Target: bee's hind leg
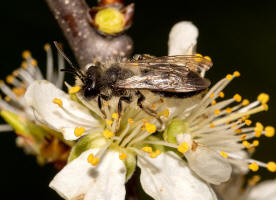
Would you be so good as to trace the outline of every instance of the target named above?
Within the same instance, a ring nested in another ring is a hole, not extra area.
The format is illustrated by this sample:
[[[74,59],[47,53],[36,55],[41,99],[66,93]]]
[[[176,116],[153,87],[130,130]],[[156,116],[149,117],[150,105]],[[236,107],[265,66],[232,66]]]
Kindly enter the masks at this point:
[[[160,129],[162,130],[164,126],[164,124],[162,120],[155,111],[149,108],[144,106],[142,103],[145,99],[145,96],[139,91],[137,91],[136,94],[138,98],[137,103],[138,106],[145,112],[149,115],[154,117],[155,118],[156,118],[160,125]]]

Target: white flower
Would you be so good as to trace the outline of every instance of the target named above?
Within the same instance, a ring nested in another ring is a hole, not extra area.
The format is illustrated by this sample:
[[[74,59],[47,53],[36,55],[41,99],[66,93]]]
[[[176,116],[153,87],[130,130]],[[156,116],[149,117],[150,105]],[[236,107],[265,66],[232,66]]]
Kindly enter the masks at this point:
[[[195,48],[197,43],[198,31],[197,27],[190,22],[186,21],[181,21],[174,25],[171,30],[169,34],[168,49],[168,55],[185,55],[183,54],[189,55],[195,53]]]
[[[249,191],[248,196],[246,199],[247,200],[264,200],[262,199],[269,200],[276,200],[276,181],[274,180],[268,180],[260,183],[255,186]]]
[[[12,74],[6,77],[6,83],[1,80],[0,83],[0,91],[6,96],[2,99],[0,99],[0,111],[1,116],[9,125],[4,124],[0,126],[0,131],[14,130],[17,134],[16,142],[17,146],[22,147],[26,153],[36,155],[40,164],[44,164],[45,160],[52,162],[56,160],[61,161],[56,157],[65,154],[65,151],[59,151],[59,150],[68,148],[53,135],[49,134],[49,130],[44,130],[44,128],[37,126],[35,121],[35,117],[32,110],[25,102],[23,97],[27,88],[36,80],[46,79],[54,83],[57,87],[61,88],[64,80],[64,73],[59,70],[64,68],[64,60],[62,56],[58,54],[58,68],[56,72],[54,69],[54,61],[51,48],[48,43],[44,47],[47,57],[47,64],[46,78],[44,78],[39,68],[36,60],[34,59],[29,51],[25,51],[22,53],[23,61],[20,68],[16,69]],[[53,149],[52,156],[48,155],[51,141],[54,141],[52,145],[56,145]],[[44,153],[47,154],[48,158],[45,158],[45,155],[41,155]],[[66,160],[66,156],[64,156],[63,161]],[[47,134],[47,141],[45,139]]]
[[[218,196],[223,197],[220,199],[229,200],[264,200],[262,199],[269,200],[275,200],[276,198],[276,180],[266,180],[261,182],[257,184],[260,180],[261,179],[260,175],[255,175],[248,179],[246,185],[245,182],[246,178],[243,176],[239,174],[234,174],[234,176],[232,176],[230,180],[223,184],[216,186],[215,189]]]
[[[276,165],[273,161],[266,164],[252,159],[248,159],[244,149],[252,150],[260,143],[254,138],[259,137],[263,134],[271,138],[274,134],[274,128],[270,126],[264,128],[262,124],[257,122],[255,127],[250,127],[251,121],[247,118],[251,115],[268,109],[267,103],[269,96],[263,93],[259,95],[257,100],[251,103],[245,98],[242,102],[242,98],[238,93],[229,99],[218,101],[220,99],[224,98],[224,93],[221,91],[230,83],[233,78],[240,76],[239,72],[235,71],[233,75],[229,74],[212,87],[203,97],[193,97],[194,101],[194,106],[182,110],[174,111],[170,116],[167,122],[167,129],[164,134],[164,139],[170,143],[168,145],[173,143],[178,145],[178,150],[183,153],[193,171],[206,181],[213,184],[219,184],[228,180],[230,177],[232,170],[231,164],[237,166],[237,169],[245,171],[249,168],[253,171],[257,171],[259,166],[266,167],[271,171],[276,171]],[[177,110],[173,106],[170,110]],[[251,143],[246,140],[251,140]]]
[[[2,79],[0,82],[0,89],[5,96],[4,99],[0,99],[0,109],[11,112],[15,114],[26,118],[30,120],[34,120],[35,118],[33,115],[32,110],[25,104],[23,96],[28,86],[36,80],[41,80],[45,79],[55,84],[58,88],[62,88],[64,77],[64,73],[59,70],[65,67],[64,60],[62,56],[58,55],[58,67],[57,71],[54,71],[54,61],[51,48],[49,44],[47,44],[44,46],[47,56],[47,61],[46,66],[47,64],[46,79],[42,74],[39,68],[36,60],[34,59],[29,51],[25,51],[21,54],[24,60],[21,65],[21,67],[16,70],[10,75],[9,74],[6,78],[7,85]]]
[[[50,187],[56,190],[64,199],[70,199],[83,197],[85,199],[124,199],[125,193],[124,184],[131,176],[135,169],[137,156],[138,161],[138,165],[141,169],[141,181],[143,189],[154,199],[217,199],[211,188],[204,182],[196,176],[192,172],[184,161],[174,152],[166,151],[162,144],[162,139],[153,135],[156,131],[157,120],[143,112],[134,102],[130,104],[124,104],[124,109],[120,120],[117,112],[118,98],[114,97],[108,102],[104,102],[104,109],[107,118],[105,120],[98,108],[95,100],[86,100],[79,91],[80,87],[69,87],[70,96],[61,91],[52,84],[46,81],[37,81],[28,88],[25,97],[27,104],[33,108],[35,115],[41,122],[57,131],[61,131],[66,139],[74,140],[79,139],[77,143],[73,148],[69,158],[70,162],[55,177],[50,184]],[[166,111],[160,112],[160,117],[166,118]],[[43,96],[36,94],[42,92]],[[153,101],[157,99],[149,99]]]

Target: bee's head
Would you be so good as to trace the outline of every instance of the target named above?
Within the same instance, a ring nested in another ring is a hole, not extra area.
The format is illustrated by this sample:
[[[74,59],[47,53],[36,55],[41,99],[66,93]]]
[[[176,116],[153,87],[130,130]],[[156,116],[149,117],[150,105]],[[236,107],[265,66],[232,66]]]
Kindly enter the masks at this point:
[[[100,94],[100,90],[102,87],[102,83],[101,76],[102,76],[100,67],[96,65],[97,66],[93,65],[88,68],[88,69],[83,80],[83,87],[84,97],[87,98],[92,98]]]

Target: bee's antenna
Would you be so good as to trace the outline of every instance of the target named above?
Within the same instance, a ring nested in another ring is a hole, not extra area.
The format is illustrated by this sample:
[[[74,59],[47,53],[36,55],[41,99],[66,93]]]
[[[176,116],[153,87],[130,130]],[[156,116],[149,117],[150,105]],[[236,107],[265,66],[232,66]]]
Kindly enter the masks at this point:
[[[72,71],[63,69],[62,71],[68,72],[71,71],[69,72],[74,72],[74,74],[75,74],[83,81],[84,74],[82,73],[80,69],[74,66],[70,60],[66,55],[62,49],[60,47],[57,41],[54,41],[54,44],[58,51],[64,58],[69,64],[73,69]]]

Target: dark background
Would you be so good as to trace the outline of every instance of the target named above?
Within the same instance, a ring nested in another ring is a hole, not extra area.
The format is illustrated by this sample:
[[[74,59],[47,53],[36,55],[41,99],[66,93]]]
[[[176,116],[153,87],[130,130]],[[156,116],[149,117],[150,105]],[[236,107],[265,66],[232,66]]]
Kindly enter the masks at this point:
[[[138,0],[136,4],[136,12],[133,27],[127,32],[135,39],[135,53],[148,53],[160,56],[167,54],[167,41],[170,28],[173,24],[181,20],[188,20],[193,21],[200,31],[198,43],[198,52],[211,57],[214,62],[214,66],[207,76],[213,83],[235,70],[239,70],[242,76],[236,80],[225,90],[227,96],[233,96],[236,92],[253,101],[260,92],[266,92],[270,94],[270,110],[251,117],[256,121],[261,120],[264,125],[276,125],[276,103],[276,80],[275,76],[276,68],[275,60],[276,48],[276,1],[264,1],[257,4],[252,1],[223,1],[219,2],[181,1],[174,0],[168,1],[146,1]],[[46,42],[59,41],[66,42],[59,28],[44,1],[29,0],[25,1],[2,1],[0,16],[1,21],[0,42],[1,46],[0,51],[1,58],[0,63],[2,79],[21,64],[21,52],[26,49],[30,50],[41,66],[45,66],[45,55],[42,47]],[[40,167],[36,164],[35,158],[24,154],[22,150],[15,146],[15,134],[11,133],[1,133],[0,137],[1,167],[0,175],[1,179],[0,184],[1,198],[6,196],[10,199],[22,198],[35,199],[61,199],[55,192],[48,188],[48,184],[55,174],[50,166]],[[275,138],[271,139],[263,138],[254,158],[264,161],[276,160]],[[264,168],[257,173],[266,178],[275,178],[275,174],[268,173]],[[70,52],[67,47],[66,52]]]

